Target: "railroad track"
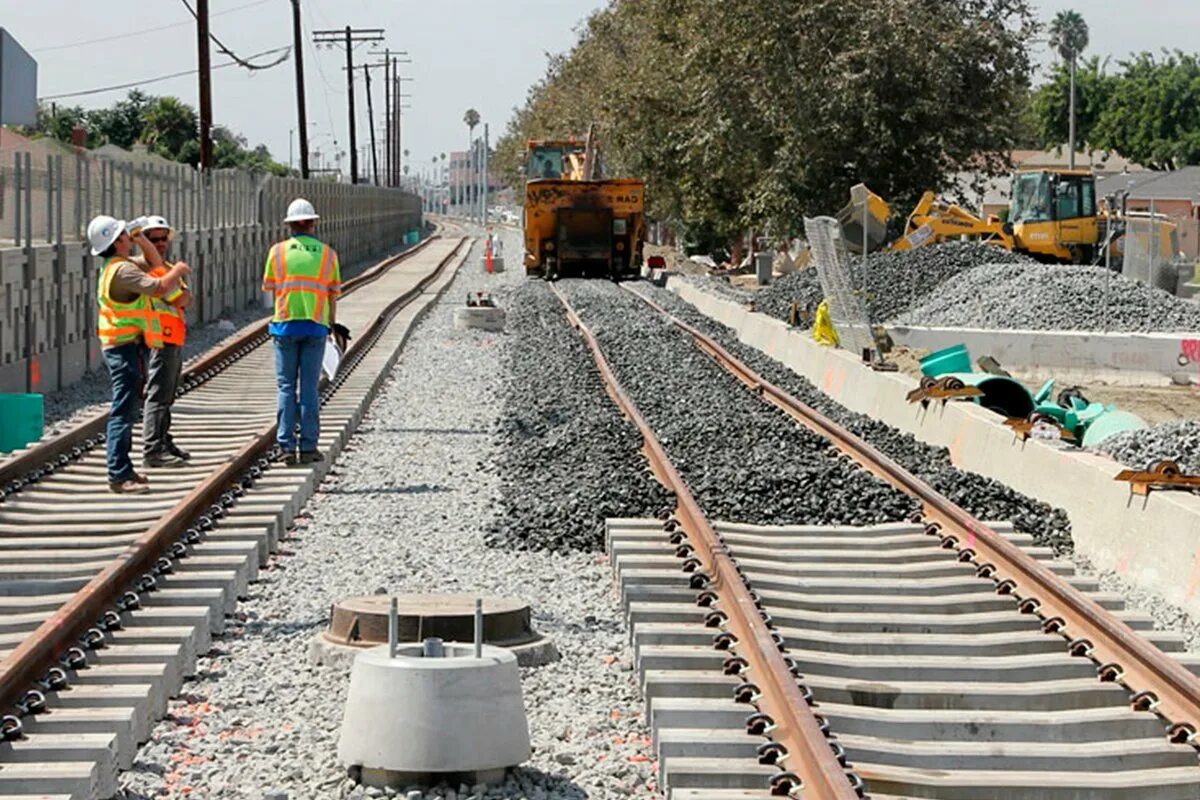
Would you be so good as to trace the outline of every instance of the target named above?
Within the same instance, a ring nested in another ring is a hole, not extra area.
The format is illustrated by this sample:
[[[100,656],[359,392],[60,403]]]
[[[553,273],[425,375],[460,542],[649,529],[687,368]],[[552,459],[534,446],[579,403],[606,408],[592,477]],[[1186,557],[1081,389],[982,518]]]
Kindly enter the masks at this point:
[[[81,800],[110,797],[116,792],[118,769],[126,768],[182,684],[251,583],[360,420],[419,315],[447,285],[471,248],[456,228],[382,262],[348,282],[337,315],[356,335],[334,382],[323,385],[321,445],[326,461],[303,467],[273,466],[275,402],[273,350],[268,346],[264,320],[188,365],[174,410],[173,434],[194,456],[186,468],[147,470],[154,490],[147,496],[121,496],[108,493],[102,442],[104,413],[86,419],[70,430],[0,464],[0,695],[6,715],[0,725],[0,800],[23,797]]]
[[[711,522],[609,363],[601,343],[557,286],[569,320],[588,344],[613,398],[640,431],[651,470],[677,496],[677,509],[666,521],[613,520],[609,525],[609,548],[628,616],[664,785],[672,800],[710,800],[790,794],[802,798],[942,798],[946,800],[1200,798],[1200,764],[1194,742],[1200,702],[1197,659],[1180,655],[1181,637],[1153,630],[1150,618],[1126,610],[1120,597],[1108,594],[1006,524],[980,522],[860,439],[761,377],[712,339],[634,290],[648,318],[629,321],[656,336],[671,335],[653,320],[665,321],[760,398],[831,441],[848,459],[921,503],[919,520],[864,528],[763,527]]]

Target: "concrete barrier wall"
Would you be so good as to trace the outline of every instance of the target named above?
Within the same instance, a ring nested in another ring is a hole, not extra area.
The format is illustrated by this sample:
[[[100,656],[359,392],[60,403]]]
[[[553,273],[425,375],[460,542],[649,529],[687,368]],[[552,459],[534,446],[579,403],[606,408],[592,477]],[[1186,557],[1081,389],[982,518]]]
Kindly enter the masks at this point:
[[[164,213],[178,229],[169,257],[186,261],[195,270],[190,280],[196,299],[188,314],[190,324],[212,321],[228,311],[244,309],[263,301],[259,289],[267,248],[286,234],[281,220],[292,197],[306,196],[321,215],[317,235],[337,249],[344,269],[399,250],[405,232],[422,226],[420,197],[396,190],[294,179],[254,177],[244,173],[205,185],[188,177],[185,167],[164,171],[158,183],[143,184],[141,192],[119,190],[122,182],[115,179],[85,196],[77,196],[77,210],[85,209],[92,196],[104,198],[103,211],[125,218],[145,213]],[[13,230],[17,237],[0,250],[0,392],[49,392],[71,383],[101,363],[95,332],[97,270],[100,264],[81,240],[71,213],[62,214],[74,204],[59,193],[57,220],[52,212],[49,235],[33,235],[31,218]]]
[[[671,280],[667,286],[706,315],[732,328],[742,342],[759,350],[803,376],[847,408],[874,417],[931,444],[947,447],[954,465],[1000,481],[1025,494],[1066,510],[1070,517],[1077,550],[1099,566],[1196,614],[1200,614],[1200,498],[1189,494],[1160,492],[1143,499],[1131,495],[1126,484],[1113,481],[1121,467],[1110,459],[1040,441],[1018,441],[996,415],[970,403],[931,404],[927,409],[906,402],[905,394],[917,384],[913,378],[900,374],[875,372],[847,352],[818,345],[808,335],[764,314],[750,312],[738,304],[702,291],[684,280]]]
[[[966,329],[905,326],[888,326],[888,332],[897,344],[933,351],[959,344],[965,344],[974,359],[987,354],[995,357],[1005,369],[1022,378],[1042,380],[1052,377],[1067,381],[1082,382],[1102,381],[1107,383],[1129,385],[1186,385],[1200,380],[1200,333],[1112,333]]]

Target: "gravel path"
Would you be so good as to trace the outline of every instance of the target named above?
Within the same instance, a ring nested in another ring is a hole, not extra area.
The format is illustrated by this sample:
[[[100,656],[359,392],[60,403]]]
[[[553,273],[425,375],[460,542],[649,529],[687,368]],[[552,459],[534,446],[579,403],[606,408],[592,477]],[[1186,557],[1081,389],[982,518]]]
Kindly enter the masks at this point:
[[[325,625],[332,599],[377,590],[509,593],[533,602],[535,626],[554,641],[563,658],[554,664],[522,671],[534,759],[497,788],[451,787],[409,797],[563,798],[653,796],[654,772],[628,645],[606,560],[594,553],[523,552],[490,548],[483,542],[503,488],[494,464],[504,412],[503,360],[509,336],[452,329],[452,312],[468,290],[492,289],[503,306],[524,278],[516,271],[489,278],[480,274],[474,257],[412,336],[391,379],[297,528],[240,612],[243,617],[202,661],[199,675],[140,752],[133,771],[123,776],[124,800],[163,797],[242,798],[264,800],[391,796],[353,786],[334,761],[347,675],[341,669],[308,665],[305,659],[308,639]]]
[[[710,518],[761,524],[824,524],[865,525],[904,520],[916,510],[916,503],[877,479],[837,458],[827,441],[801,427],[758,400],[643,303],[614,284],[600,281],[565,281],[560,284],[601,344],[618,378],[660,440]]]
[[[635,288],[683,320],[713,337],[723,346],[761,375],[853,432],[928,482],[936,489],[980,519],[988,521],[1011,521],[1018,530],[1030,533],[1037,544],[1052,547],[1061,554],[1073,549],[1069,520],[1065,512],[1017,492],[995,480],[953,467],[948,449],[925,444],[912,436],[867,416],[850,411],[821,392],[807,380],[759,351],[740,342],[729,328],[707,317],[669,291],[641,283]]]

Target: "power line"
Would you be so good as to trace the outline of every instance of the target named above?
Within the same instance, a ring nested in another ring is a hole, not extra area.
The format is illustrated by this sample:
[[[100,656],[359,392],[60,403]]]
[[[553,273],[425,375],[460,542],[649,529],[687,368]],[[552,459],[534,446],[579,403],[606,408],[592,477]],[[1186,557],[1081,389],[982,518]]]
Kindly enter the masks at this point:
[[[128,40],[132,34],[127,31],[122,33],[99,38],[75,42],[31,49],[33,53],[53,51],[118,40]],[[151,28],[137,30],[135,34],[140,35],[162,31],[191,25],[192,21],[184,21]],[[275,0],[257,0],[250,3],[230,9],[212,14],[213,17],[232,13],[265,4]]]
[[[282,62],[287,56],[285,55],[278,60],[270,64],[264,65],[257,65],[250,63],[246,60],[239,57],[213,34],[209,31],[209,39],[217,45],[219,51],[230,58],[240,66],[252,71],[263,70],[268,69]],[[197,12],[192,6],[188,0],[180,0],[195,19],[199,20]]]
[[[41,97],[39,100],[47,101],[74,97],[78,97],[140,86],[198,73],[200,69],[191,69],[183,71],[127,83],[80,91]],[[282,63],[290,52],[290,46],[286,46],[264,51],[249,56],[249,58],[257,58],[283,52],[285,57],[276,61],[272,66]],[[211,67],[214,70],[238,65],[231,61]]]

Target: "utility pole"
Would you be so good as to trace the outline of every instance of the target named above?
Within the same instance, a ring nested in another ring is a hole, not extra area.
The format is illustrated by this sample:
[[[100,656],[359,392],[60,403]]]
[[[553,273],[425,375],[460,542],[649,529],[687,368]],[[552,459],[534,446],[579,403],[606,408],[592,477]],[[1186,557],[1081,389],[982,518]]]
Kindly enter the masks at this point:
[[[342,44],[346,51],[346,63],[348,98],[349,138],[349,150],[351,162],[351,184],[358,184],[358,160],[354,98],[354,79],[353,49],[355,44],[362,42],[382,41],[384,29],[355,29],[348,25],[342,31],[334,30],[314,31],[314,44]]]
[[[376,152],[375,127],[373,113],[373,106],[371,94],[370,69],[370,65],[363,65],[365,82],[368,113],[368,121],[370,132],[370,149],[373,173],[374,185],[379,186],[379,173]]]
[[[212,120],[211,73],[209,38],[210,38],[208,0],[198,0],[196,9],[198,40],[200,151],[199,165],[202,172],[212,168],[212,142],[211,138]]]
[[[309,159],[306,106],[303,60],[302,31],[300,8],[300,0],[291,0],[293,8],[293,30],[297,108],[298,114],[300,171],[303,179],[309,179]]]
[[[489,166],[489,126],[486,122],[484,125],[484,132],[482,158],[483,162],[482,167],[483,176],[482,177],[483,192],[482,213],[482,219],[485,229],[489,224],[489,212],[488,208],[489,204],[490,189]]]

